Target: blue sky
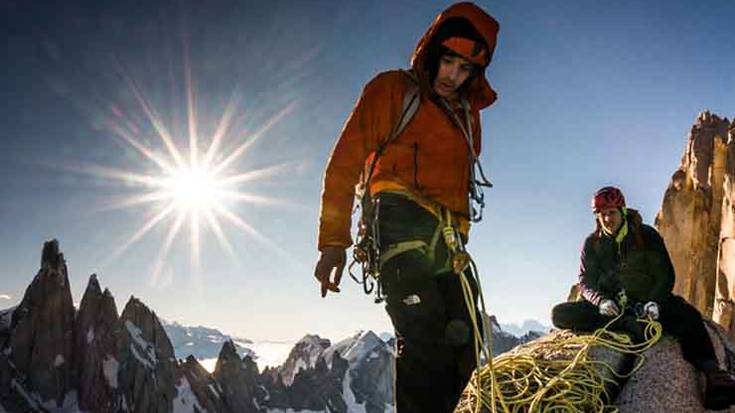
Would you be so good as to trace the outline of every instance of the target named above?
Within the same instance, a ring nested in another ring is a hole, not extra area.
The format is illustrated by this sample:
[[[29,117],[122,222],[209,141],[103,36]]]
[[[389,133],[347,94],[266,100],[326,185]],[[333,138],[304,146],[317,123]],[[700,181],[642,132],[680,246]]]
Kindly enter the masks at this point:
[[[337,339],[363,328],[390,330],[386,312],[345,275],[342,293],[321,300],[313,270],[321,174],[330,150],[364,83],[382,70],[406,66],[416,42],[446,2],[279,2],[268,5],[250,1],[174,2],[66,2],[16,1],[2,5],[10,15],[5,31],[9,64],[0,89],[4,98],[0,134],[0,308],[16,304],[37,270],[43,240],[57,237],[68,261],[74,296],[78,301],[92,271],[115,293],[120,309],[131,294],[141,298],[163,317],[187,324],[205,324],[242,337],[294,340],[309,332]],[[647,222],[653,221],[670,177],[679,164],[689,129],[699,112],[707,109],[731,119],[735,113],[735,30],[730,21],[735,8],[733,1],[648,1],[593,2],[583,1],[478,2],[501,23],[501,33],[489,77],[500,96],[496,104],[483,113],[483,163],[496,187],[487,194],[486,220],[473,228],[470,249],[478,263],[489,309],[504,323],[532,318],[546,322],[552,305],[564,299],[577,274],[579,246],[593,225],[588,199],[598,187],[612,183],[623,188],[631,206],[639,208]],[[228,102],[236,102],[232,125],[222,144],[222,153],[233,150],[277,116],[277,120],[229,167],[235,173],[281,165],[278,173],[242,186],[242,191],[279,199],[286,205],[233,203],[226,206],[270,240],[265,243],[233,225],[222,224],[237,259],[230,258],[211,231],[202,230],[200,270],[192,270],[186,224],[162,262],[158,278],[153,277],[157,254],[174,219],[163,220],[118,257],[111,256],[160,206],[108,209],[112,202],[141,193],[142,187],[78,172],[90,163],[154,175],[161,170],[111,131],[110,122],[137,132],[144,145],[162,154],[166,150],[132,90],[133,83],[158,114],[180,148],[188,146],[186,67],[190,68],[202,149],[207,145]]]

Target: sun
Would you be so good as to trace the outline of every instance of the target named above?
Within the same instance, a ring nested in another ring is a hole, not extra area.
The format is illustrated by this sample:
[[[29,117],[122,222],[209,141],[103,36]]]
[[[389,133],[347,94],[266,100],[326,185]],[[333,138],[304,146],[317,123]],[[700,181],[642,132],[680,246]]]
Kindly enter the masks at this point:
[[[226,228],[233,228],[244,232],[256,241],[285,256],[284,250],[238,215],[233,207],[240,203],[275,205],[289,205],[284,201],[245,191],[242,186],[285,171],[290,164],[277,164],[254,170],[239,170],[236,162],[247,153],[251,146],[295,107],[296,100],[289,102],[279,109],[258,128],[252,128],[250,133],[233,129],[233,118],[237,108],[237,99],[231,98],[221,115],[216,120],[213,134],[201,139],[190,72],[188,65],[186,69],[186,94],[188,137],[174,138],[158,112],[131,78],[125,77],[142,111],[161,143],[160,147],[148,144],[140,129],[126,118],[124,110],[112,104],[105,126],[119,139],[157,167],[159,172],[144,172],[101,165],[84,165],[74,169],[80,172],[117,181],[136,188],[135,194],[115,204],[111,208],[133,208],[152,205],[154,213],[144,222],[114,251],[108,257],[102,267],[115,260],[154,228],[160,226],[168,227],[154,262],[151,278],[154,284],[174,242],[188,226],[191,265],[195,273],[199,272],[201,247],[201,233],[204,228],[214,234],[220,246],[237,262]],[[239,137],[230,151],[222,151],[223,142],[231,136]],[[189,145],[180,145],[186,139]]]
[[[201,214],[211,210],[216,207],[221,207],[221,195],[216,191],[223,186],[206,168],[185,167],[177,170],[167,178],[164,186],[170,197],[175,203],[180,211]]]

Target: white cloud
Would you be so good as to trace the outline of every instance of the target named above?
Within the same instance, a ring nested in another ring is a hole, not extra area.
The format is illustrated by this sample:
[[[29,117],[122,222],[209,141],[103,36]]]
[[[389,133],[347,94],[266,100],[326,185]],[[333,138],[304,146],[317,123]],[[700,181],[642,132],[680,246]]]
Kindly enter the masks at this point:
[[[0,300],[10,300],[13,298],[9,295],[5,294],[0,294]]]

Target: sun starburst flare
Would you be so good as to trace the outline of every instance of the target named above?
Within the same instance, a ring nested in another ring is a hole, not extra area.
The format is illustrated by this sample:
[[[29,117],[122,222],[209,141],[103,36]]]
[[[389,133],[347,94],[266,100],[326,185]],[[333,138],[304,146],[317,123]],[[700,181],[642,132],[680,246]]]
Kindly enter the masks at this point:
[[[206,150],[200,152],[199,146],[203,141],[197,116],[190,72],[187,63],[185,76],[188,138],[188,148],[181,148],[176,144],[177,140],[171,133],[154,107],[146,98],[136,83],[127,75],[126,80],[142,112],[162,144],[160,149],[145,144],[139,128],[124,119],[124,111],[113,105],[106,122],[107,129],[123,142],[157,167],[155,174],[98,165],[78,165],[71,168],[75,171],[123,183],[143,189],[107,207],[112,209],[127,208],[155,205],[155,212],[122,243],[107,259],[104,266],[116,259],[158,225],[169,225],[152,268],[151,283],[155,285],[161,277],[166,259],[174,243],[184,228],[188,227],[191,264],[195,274],[199,271],[201,250],[201,232],[203,228],[211,232],[223,250],[237,262],[232,244],[222,224],[222,220],[279,254],[286,254],[277,244],[256,229],[229,207],[235,203],[244,203],[288,206],[288,202],[242,190],[241,186],[284,172],[290,163],[277,164],[254,170],[237,170],[235,162],[245,155],[255,142],[292,110],[296,104],[295,99],[284,106],[240,142],[233,145],[234,149],[226,153],[222,151],[223,141],[230,134],[236,109],[236,99],[231,99],[220,116]]]

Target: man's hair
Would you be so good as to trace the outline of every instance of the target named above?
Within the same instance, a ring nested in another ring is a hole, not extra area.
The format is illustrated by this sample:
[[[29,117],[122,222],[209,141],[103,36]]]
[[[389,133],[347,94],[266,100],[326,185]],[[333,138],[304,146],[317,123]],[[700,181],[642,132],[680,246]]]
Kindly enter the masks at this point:
[[[461,56],[442,45],[444,41],[452,37],[460,37],[480,42],[487,52],[488,48],[486,42],[467,19],[460,17],[452,17],[445,20],[438,28],[430,43],[427,48],[425,66],[428,72],[430,82],[433,83],[438,73],[440,58],[446,54]],[[484,71],[484,67],[475,66],[471,75],[467,80],[459,89],[464,89],[474,76]]]

